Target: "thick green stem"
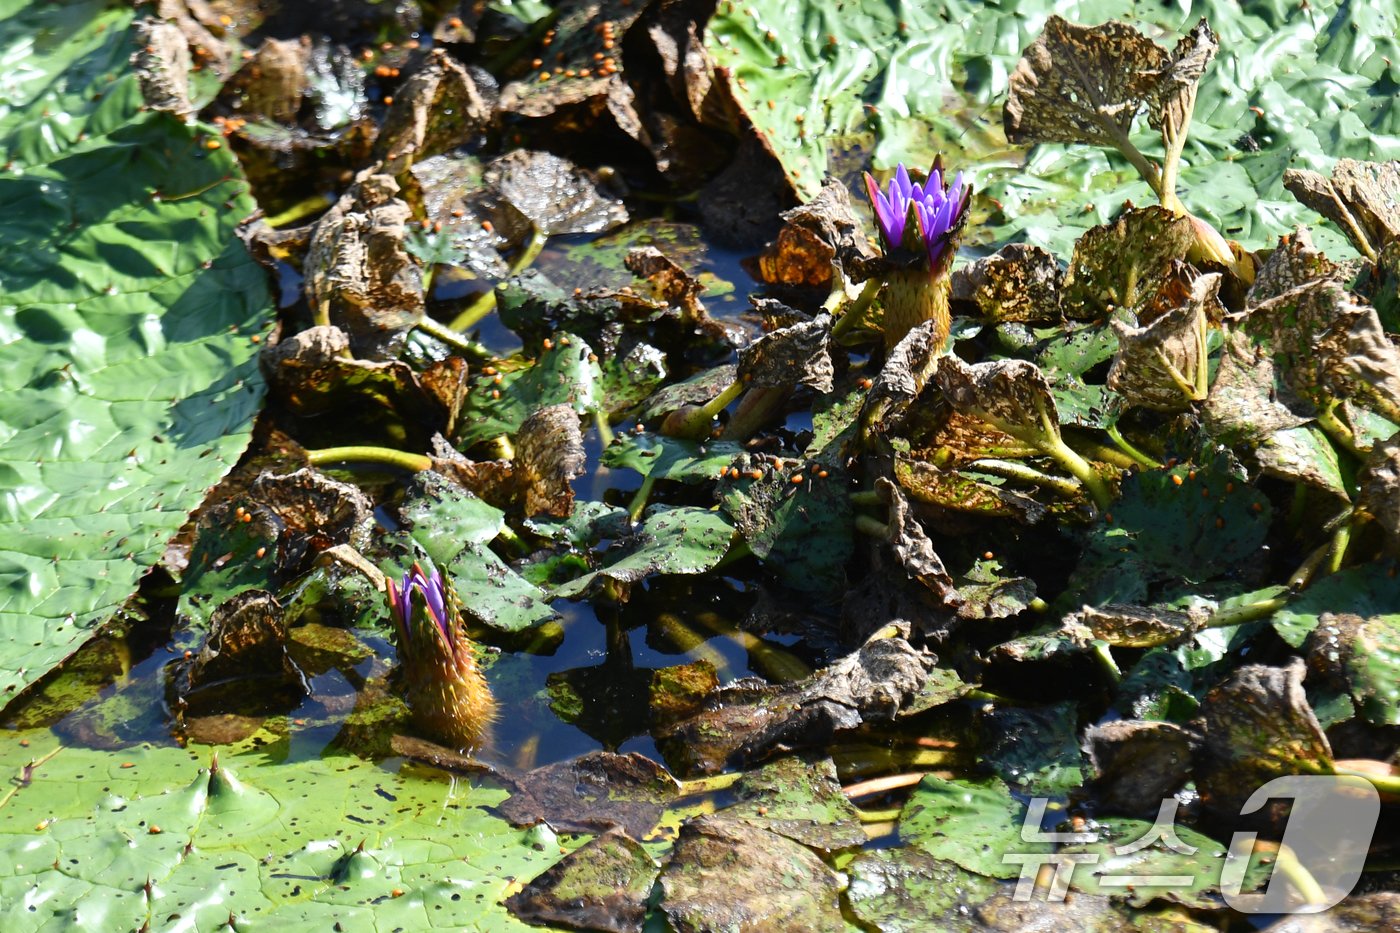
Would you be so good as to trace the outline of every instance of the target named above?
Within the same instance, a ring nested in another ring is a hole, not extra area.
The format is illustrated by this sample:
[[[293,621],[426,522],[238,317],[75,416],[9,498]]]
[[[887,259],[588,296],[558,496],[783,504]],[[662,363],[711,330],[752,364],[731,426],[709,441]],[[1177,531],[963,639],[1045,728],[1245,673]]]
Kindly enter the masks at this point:
[[[891,808],[883,810],[865,810],[856,808],[859,821],[863,824],[891,823],[897,820],[902,812],[902,808]]]
[[[492,312],[496,305],[496,292],[493,288],[478,297],[461,313],[451,322],[450,327],[459,332],[468,331]],[[548,237],[537,227],[532,227],[530,239],[511,263],[508,276],[518,275],[532,264],[542,250]]]
[[[1143,467],[1149,469],[1156,469],[1161,468],[1162,464],[1144,453],[1124,438],[1116,424],[1111,424],[1104,429],[1115,445],[1132,460]]]
[[[473,341],[456,331],[425,315],[416,324],[417,329],[463,354],[483,359],[491,359],[493,355],[488,348],[477,341]]]
[[[274,216],[265,218],[265,223],[270,227],[275,229],[290,225],[314,213],[327,209],[334,204],[333,200],[321,194],[317,194],[303,200],[287,208]]]
[[[831,331],[831,339],[838,342],[863,322],[874,299],[878,294],[883,283],[878,277],[867,280],[858,296],[836,321]]]
[[[650,495],[656,481],[655,476],[647,475],[634,495],[628,511],[630,520],[635,523],[640,521]]]
[[[879,493],[873,490],[863,490],[849,493],[848,498],[853,506],[878,506],[884,504],[884,500],[880,497]]]
[[[1095,640],[1092,644],[1092,653],[1098,661],[1113,683],[1118,684],[1122,678],[1122,672],[1112,654],[1110,645],[1104,640]]]
[[[1333,769],[1337,775],[1363,779],[1374,785],[1380,793],[1391,795],[1400,796],[1400,774],[1383,775],[1340,766]]]
[[[615,438],[614,432],[611,428],[606,412],[600,408],[594,410],[594,419],[596,428],[599,434],[600,440],[603,447],[605,449],[611,446]]]
[[[1205,628],[1218,628],[1231,626],[1266,618],[1287,605],[1288,599],[1283,597],[1261,600],[1217,612],[1205,624]]]
[[[432,459],[425,455],[373,446],[346,446],[306,451],[307,460],[311,465],[318,466],[335,463],[352,462],[376,463],[416,472],[426,471],[432,469]]]
[[[1058,426],[1052,423],[1046,411],[1040,411],[1043,433],[1031,440],[1081,482],[1099,508],[1106,510],[1112,501],[1112,494],[1103,480],[1090,464],[1064,442],[1058,430]]]
[[[996,459],[980,459],[969,464],[968,469],[1029,483],[1049,489],[1067,497],[1074,497],[1078,492],[1080,487],[1077,483],[1041,472],[1023,463]]]
[[[858,514],[855,518],[855,526],[856,530],[869,536],[881,539],[887,538],[889,533],[888,526],[884,523],[872,517]]]
[[[722,791],[731,787],[744,777],[744,772],[739,771],[688,780],[680,781],[680,796],[685,797],[694,796]]]

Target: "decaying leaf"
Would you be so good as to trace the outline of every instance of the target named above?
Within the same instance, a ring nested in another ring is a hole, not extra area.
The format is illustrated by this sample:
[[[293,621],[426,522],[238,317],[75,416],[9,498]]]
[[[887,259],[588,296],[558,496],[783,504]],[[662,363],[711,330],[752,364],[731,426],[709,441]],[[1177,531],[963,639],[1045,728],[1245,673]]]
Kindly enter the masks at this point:
[[[429,54],[426,64],[417,71],[396,91],[376,144],[375,155],[384,162],[382,172],[398,176],[415,163],[469,142],[488,127],[493,118],[493,105],[471,73],[442,49],[435,49]]]
[[[1205,399],[1207,356],[1206,333],[1208,320],[1224,313],[1218,297],[1222,277],[1219,273],[1201,276],[1193,283],[1187,303],[1156,318],[1145,326],[1133,326],[1114,319],[1111,323],[1118,336],[1119,349],[1108,377],[1108,386],[1125,397],[1129,403],[1161,411],[1173,412],[1189,409],[1192,403]]]
[[[1374,444],[1359,480],[1359,505],[1377,521],[1389,541],[1392,550],[1400,549],[1400,435]]]
[[[1374,261],[1386,245],[1400,237],[1400,162],[1363,162],[1345,158],[1338,160],[1329,179],[1311,170],[1290,169],[1284,172],[1284,184],[1298,199],[1337,224],[1361,253]]]
[[[1085,748],[1096,773],[1094,787],[1096,798],[1108,811],[1144,818],[1156,817],[1162,800],[1172,796],[1189,780],[1193,750],[1197,739],[1190,731],[1173,723],[1126,720],[1116,720],[1091,726],[1084,735]]]
[[[725,688],[710,697],[703,712],[670,728],[658,736],[669,763],[685,772],[714,773],[730,765],[759,760],[779,751],[821,746],[838,730],[855,728],[863,722],[889,721],[918,694],[925,681],[932,660],[902,638],[877,638],[818,673],[798,683],[781,687],[737,685]]]
[[[1306,645],[1310,681],[1315,678],[1322,683],[1349,695],[1361,716],[1378,726],[1400,726],[1400,710],[1394,702],[1394,695],[1400,680],[1400,627],[1393,616],[1375,616],[1364,618],[1356,614],[1324,612],[1320,617],[1317,628],[1309,635]]]
[[[876,489],[888,506],[888,544],[907,573],[926,588],[937,602],[951,609],[957,609],[962,601],[952,579],[924,529],[912,513],[908,501],[900,488],[887,478],[881,477],[876,482]]]
[[[539,234],[547,235],[603,232],[625,223],[629,217],[626,208],[598,175],[549,152],[530,150],[515,150],[487,165],[482,181],[527,219]]]
[[[1066,625],[1088,631],[1091,638],[1104,641],[1115,647],[1148,648],[1180,641],[1202,628],[1208,620],[1210,614],[1201,610],[1184,611],[1116,604],[1108,604],[1098,607],[1085,606],[1066,617]]]
[[[735,790],[736,801],[724,809],[724,815],[771,831],[824,853],[859,847],[866,841],[856,810],[842,791],[833,762],[828,757],[812,762],[794,755],[775,761],[745,775]]]
[[[267,38],[221,89],[221,95],[244,119],[253,120],[261,119],[283,124],[293,124],[308,89],[311,45],[308,40],[283,40]]]
[[[1155,127],[1160,125],[1165,112],[1177,108],[1182,94],[1190,93],[1194,100],[1194,86],[1217,49],[1212,36],[1184,39],[1174,53],[1169,53],[1131,26],[1115,20],[1093,27],[1078,25],[1052,15],[1046,22],[1043,32],[1025,51],[1011,77],[1004,117],[1006,136],[1013,143],[1064,142],[1123,148],[1135,118],[1145,107]]]
[[[660,765],[637,753],[623,755],[598,751],[570,760],[544,766],[512,779],[515,793],[498,807],[505,817],[518,825],[532,825],[543,822],[563,831],[598,832],[617,826],[634,838],[644,837],[652,830],[665,808],[678,794],[678,784]]]
[[[1194,775],[1203,802],[1213,811],[1233,817],[1239,814],[1244,803],[1257,789],[1274,778],[1290,774],[1325,773],[1332,769],[1332,750],[1303,692],[1304,661],[1298,657],[1287,667],[1246,666],[1239,668],[1231,679],[1208,694],[1202,706],[1202,743]],[[1269,807],[1271,819],[1279,820],[1284,814]]]
[[[738,375],[746,384],[758,387],[778,388],[804,385],[824,394],[833,390],[834,367],[829,348],[832,321],[829,315],[822,314],[808,322],[794,324],[765,334],[740,351]]]
[[[929,462],[900,455],[895,460],[895,477],[901,487],[912,497],[934,506],[988,516],[1012,518],[1026,524],[1035,524],[1049,512],[1046,506],[1027,493],[999,484],[988,483],[967,475],[958,469],[946,469]]]
[[[211,617],[207,637],[198,652],[175,674],[173,687],[182,711],[192,715],[248,710],[250,702],[257,711],[290,708],[310,690],[305,678],[292,661],[286,651],[287,633],[282,621],[282,609],[271,593],[255,589],[241,592],[215,610]]]
[[[990,320],[1047,324],[1061,321],[1061,291],[1065,273],[1054,255],[1039,247],[1025,244],[1010,244],[995,253],[958,268],[952,274],[951,299],[973,304],[980,315]]]
[[[1168,279],[1173,269],[1173,262],[1185,259],[1196,237],[1190,219],[1161,207],[1127,209],[1115,222],[1092,228],[1077,241],[1064,281],[1063,309],[1072,318],[1095,318],[1115,309],[1136,309],[1153,298]]]
[[[877,255],[864,228],[853,211],[848,190],[838,179],[827,178],[813,200],[781,213],[784,224],[773,243],[760,253],[753,265],[759,280],[768,284],[809,287],[830,290],[834,272],[839,272],[854,280],[864,279],[867,266]]]
[[[1311,235],[1307,228],[1299,226],[1292,233],[1281,236],[1279,243],[1256,273],[1256,277],[1246,296],[1246,306],[1251,308],[1316,280],[1332,280],[1343,283],[1353,277],[1355,271],[1350,264],[1339,264],[1332,261],[1320,250],[1314,247]]]
[[[421,269],[405,248],[406,225],[412,215],[408,204],[396,197],[400,187],[391,176],[366,171],[318,222],[306,258],[306,285],[311,306],[347,332],[356,357],[372,360],[396,359],[409,329],[422,317],[424,305]]]
[[[278,398],[299,415],[314,416],[353,407],[365,423],[385,419],[430,420],[443,412],[426,392],[417,374],[407,363],[397,360],[375,362],[353,358],[350,354],[351,340],[344,330],[332,325],[309,327],[265,348],[260,360],[264,374]]]
[[[977,417],[1015,438],[1034,444],[1051,435],[1058,438],[1058,412],[1047,381],[1039,367],[1028,361],[1016,359],[1002,360],[969,365],[956,356],[950,354],[940,360],[934,377],[950,405],[959,412]]]
[[[861,412],[860,422],[865,435],[884,433],[892,429],[922,392],[938,367],[942,347],[934,345],[934,323],[929,321],[912,328],[888,355],[885,364],[874,381]]]
[[[642,845],[621,830],[611,829],[572,852],[506,900],[506,907],[518,918],[530,923],[618,933],[640,933],[647,911],[647,903],[659,868]]]
[[[515,440],[515,456],[513,460],[513,479],[517,486],[524,514],[530,516],[544,513],[565,518],[572,510],[574,495],[571,485],[572,481],[583,474],[586,458],[577,414],[570,405],[553,405],[539,409],[522,423]]]
[[[1332,281],[1316,281],[1264,302],[1249,311],[1243,325],[1244,332],[1270,350],[1281,377],[1292,389],[1322,410],[1341,400],[1353,400],[1400,424],[1400,352],[1385,334],[1373,307],[1358,303],[1343,287]]]
[[[723,814],[702,816],[686,823],[660,880],[663,894],[660,905],[677,933],[695,933],[723,929],[745,930],[754,933],[776,933],[796,929],[818,933],[842,933],[847,928],[839,907],[840,878],[819,857],[803,846],[768,830],[757,828]]]
[[[1316,410],[1279,376],[1273,357],[1246,335],[1227,328],[1218,370],[1202,412],[1204,424],[1211,435],[1229,443],[1260,443],[1272,435],[1305,425]]]
[[[196,109],[189,99],[189,77],[192,61],[187,40],[180,28],[172,23],[148,19],[137,23],[136,28],[142,44],[140,50],[133,55],[133,63],[140,81],[142,96],[149,107],[182,116]]]

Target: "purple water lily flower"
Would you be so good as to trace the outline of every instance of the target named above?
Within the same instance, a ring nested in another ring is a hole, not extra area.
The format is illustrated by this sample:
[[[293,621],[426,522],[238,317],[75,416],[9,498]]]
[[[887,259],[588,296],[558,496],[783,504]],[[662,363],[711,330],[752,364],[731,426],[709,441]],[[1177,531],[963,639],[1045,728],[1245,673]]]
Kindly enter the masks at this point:
[[[887,255],[900,251],[917,253],[922,249],[931,270],[937,267],[949,244],[964,222],[972,190],[960,171],[948,185],[940,156],[935,161],[924,183],[914,182],[901,162],[888,186],[888,193],[882,191],[870,173],[865,174],[866,187],[875,213],[880,234]]]
[[[429,621],[433,623],[449,647],[453,642],[452,626],[448,614],[446,588],[440,572],[435,568],[425,572],[419,563],[415,563],[412,569],[405,575],[401,584],[396,585],[392,578],[386,581],[391,614],[398,625],[405,644],[411,644],[415,592],[420,594]]]

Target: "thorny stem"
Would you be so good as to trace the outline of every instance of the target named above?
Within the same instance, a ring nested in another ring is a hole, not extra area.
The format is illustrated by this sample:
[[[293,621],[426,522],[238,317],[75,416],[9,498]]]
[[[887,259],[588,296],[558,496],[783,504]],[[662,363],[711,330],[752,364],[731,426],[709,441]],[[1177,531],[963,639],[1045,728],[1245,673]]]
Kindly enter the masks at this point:
[[[454,330],[461,332],[468,331],[492,312],[496,305],[496,289],[492,288],[478,297],[451,322],[450,327]],[[518,275],[532,264],[544,247],[547,237],[538,227],[532,225],[530,239],[509,266],[508,277]]]
[[[1163,465],[1144,453],[1124,438],[1115,423],[1105,428],[1106,433],[1116,446],[1142,467],[1149,469],[1158,469]]]
[[[416,325],[417,329],[463,354],[486,359],[492,358],[493,354],[481,343],[471,340],[460,333],[429,317],[424,315]]]
[[[307,451],[306,455],[309,463],[315,466],[353,461],[358,462],[376,463],[416,472],[426,471],[432,469],[432,459],[425,455],[372,446],[346,446]]]

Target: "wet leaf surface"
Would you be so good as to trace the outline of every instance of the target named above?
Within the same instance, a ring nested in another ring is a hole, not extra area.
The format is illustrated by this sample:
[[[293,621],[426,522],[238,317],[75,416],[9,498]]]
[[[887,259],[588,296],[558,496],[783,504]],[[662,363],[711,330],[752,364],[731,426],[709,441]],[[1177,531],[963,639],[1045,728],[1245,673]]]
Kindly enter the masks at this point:
[[[666,771],[654,762],[635,753],[626,755],[595,752],[576,759],[545,766],[518,777],[511,797],[499,805],[500,813],[517,825],[532,825],[542,822],[562,831],[600,832],[615,825],[635,839],[647,836],[660,818],[663,810],[678,794],[678,786]]]
[[[656,864],[641,845],[621,831],[614,830],[603,834],[571,853],[506,901],[507,908],[518,918],[536,924],[554,924],[576,929],[618,932],[640,931],[647,911],[647,904],[658,870]]]
[[[840,931],[846,929],[839,907],[840,877],[809,850],[783,836],[722,815],[710,815],[687,822],[660,879],[663,895],[659,906],[677,931],[739,928],[756,931],[775,931],[797,928],[815,931]]]

